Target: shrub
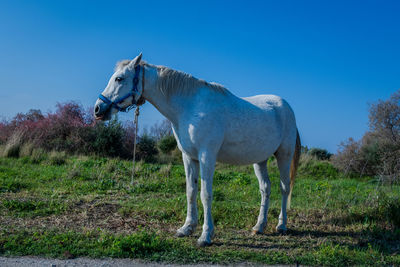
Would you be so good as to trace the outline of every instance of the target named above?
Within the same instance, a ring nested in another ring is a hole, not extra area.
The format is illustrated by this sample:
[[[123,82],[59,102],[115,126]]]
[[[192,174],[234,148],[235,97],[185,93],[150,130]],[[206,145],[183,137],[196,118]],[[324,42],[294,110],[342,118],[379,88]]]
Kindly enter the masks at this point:
[[[93,144],[93,148],[94,152],[100,155],[105,156],[111,156],[115,157],[124,154],[123,138],[124,134],[122,125],[116,118],[107,123],[98,123],[93,130],[95,131],[95,138]]]
[[[137,154],[138,158],[147,162],[154,162],[155,158],[155,155],[157,155],[158,151],[156,147],[156,141],[151,137],[147,135],[143,135],[142,138],[141,136],[137,145]]]
[[[337,155],[334,156],[333,161],[334,165],[339,169],[347,173],[356,173],[360,175],[373,175],[378,176],[391,183],[393,182],[400,181],[400,89],[396,93],[392,94],[390,98],[385,101],[380,100],[370,106],[369,115],[369,130],[360,141],[356,141],[350,138],[347,142],[342,142],[339,148]]]
[[[8,156],[12,155],[17,156],[20,151],[22,156],[30,156],[33,152],[33,148],[39,148],[49,151],[65,151],[70,153],[89,154],[96,154],[104,156],[120,157],[127,158],[132,156],[133,139],[130,134],[134,132],[130,126],[125,127],[116,119],[109,122],[94,122],[91,110],[84,110],[82,106],[74,102],[66,102],[68,103],[57,104],[55,112],[44,115],[38,110],[30,110],[26,114],[20,113],[15,116],[12,120],[0,122],[0,144],[8,144],[5,150]]]
[[[111,157],[132,158],[134,136],[135,128],[132,123],[126,123],[123,125],[116,117],[109,122],[95,121],[92,114],[92,109],[85,110],[82,106],[74,102],[57,103],[55,112],[50,112],[46,114],[42,114],[40,110],[31,110],[26,113],[19,113],[14,118],[9,121],[4,121],[0,122],[0,145],[4,146],[3,152],[4,156],[32,156],[35,162],[39,162],[43,159],[37,155],[33,155],[35,149],[40,148],[47,152],[54,151],[64,151],[68,153],[84,154],[88,155],[93,154]],[[171,154],[176,146],[176,142],[171,135],[172,131],[170,122],[166,120],[159,124],[157,124],[151,128],[152,135],[138,138],[139,143],[139,154],[138,158],[153,162],[158,151],[156,141],[162,139],[160,146],[160,150],[166,152],[163,154]],[[172,162],[176,156],[169,155],[163,159],[167,162]]]
[[[14,130],[10,125],[10,123],[6,121],[2,121],[1,123],[0,121],[0,143],[2,146],[6,144],[7,140],[9,139],[12,134]]]
[[[381,210],[382,217],[383,217],[393,224],[393,226],[399,229],[400,229],[400,198],[398,197],[393,197],[389,198],[389,196],[382,205]]]
[[[337,169],[332,165],[332,163],[326,160],[319,160],[314,156],[309,155],[311,154],[302,154],[300,158],[300,162],[298,170],[299,175],[306,177],[317,179],[334,179],[338,177],[339,173]]]
[[[358,217],[362,220],[368,220],[378,222],[385,225],[390,224],[395,228],[400,229],[400,198],[397,196],[390,196],[386,193],[379,189],[378,191],[370,195],[370,197],[365,206],[364,210],[353,210],[353,216]]]
[[[332,154],[327,151],[326,149],[318,148],[311,148],[307,153],[315,157],[319,160],[329,160],[331,158]]]
[[[167,154],[169,154],[177,147],[177,143],[174,136],[170,135],[166,135],[160,139],[158,143],[158,147],[162,153]]]
[[[339,169],[347,174],[364,175],[375,176],[379,171],[379,166],[381,165],[380,146],[376,139],[372,135],[371,133],[366,133],[363,138],[359,141],[349,138],[347,142],[341,142],[338,152],[332,159],[333,164]]]
[[[135,126],[133,122],[129,121],[130,122],[126,122],[123,126],[124,131],[123,140],[123,146],[124,156],[122,157],[131,159],[133,156],[134,141],[135,139],[136,130]],[[140,140],[139,136],[137,136],[136,141],[137,142]]]

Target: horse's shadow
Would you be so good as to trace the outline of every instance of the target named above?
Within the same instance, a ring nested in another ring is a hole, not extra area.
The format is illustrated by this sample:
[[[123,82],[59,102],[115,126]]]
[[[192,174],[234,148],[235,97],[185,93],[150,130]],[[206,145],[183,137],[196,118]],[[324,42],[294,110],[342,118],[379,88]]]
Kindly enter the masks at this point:
[[[389,229],[381,229],[377,232],[372,229],[361,229],[358,231],[337,231],[305,230],[288,229],[288,230],[284,235],[276,232],[272,233],[271,232],[255,236],[241,234],[235,237],[227,237],[222,240],[217,238],[214,243],[215,246],[240,247],[242,248],[264,250],[262,249],[281,249],[286,250],[298,248],[300,242],[303,247],[309,247],[309,248],[318,246],[322,243],[328,242],[334,245],[338,244],[343,246],[344,245],[350,249],[365,249],[373,243],[384,251],[399,252],[399,248],[397,240],[393,236],[394,232]],[[282,236],[282,242],[278,240]]]
[[[220,241],[216,240],[214,243],[215,246],[233,246],[246,248],[253,249],[288,249],[298,247],[298,241],[293,240],[289,242],[279,243],[275,242],[277,237],[295,238],[297,237],[304,242],[304,237],[317,239],[321,238],[336,237],[356,237],[361,234],[349,231],[330,232],[326,231],[312,230],[304,230],[288,229],[286,233],[282,234],[277,232],[273,233],[268,233],[257,235],[256,237],[249,234],[248,236],[243,236],[224,238],[227,241]],[[266,242],[262,244],[264,240]]]

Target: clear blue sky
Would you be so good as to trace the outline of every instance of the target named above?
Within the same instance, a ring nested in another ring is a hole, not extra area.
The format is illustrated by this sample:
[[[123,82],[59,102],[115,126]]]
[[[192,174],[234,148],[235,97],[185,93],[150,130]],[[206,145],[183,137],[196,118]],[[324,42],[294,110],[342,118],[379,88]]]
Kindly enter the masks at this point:
[[[32,1],[2,0],[0,7],[0,116],[10,118],[18,112],[25,112],[31,108],[38,108],[45,112],[54,109],[55,103],[74,100],[86,106],[92,106],[109,79],[116,61],[136,56],[139,52],[143,52],[143,58],[153,64],[164,65],[190,73],[196,77],[221,83],[238,96],[247,96],[259,94],[276,94],[286,99],[293,107],[304,144],[313,147],[322,147],[335,152],[339,143],[349,137],[360,138],[368,127],[368,103],[387,98],[400,87],[400,1],[178,1]],[[142,109],[140,121],[141,125],[151,125],[163,118],[149,103]],[[134,117],[131,113],[119,117],[123,119]]]

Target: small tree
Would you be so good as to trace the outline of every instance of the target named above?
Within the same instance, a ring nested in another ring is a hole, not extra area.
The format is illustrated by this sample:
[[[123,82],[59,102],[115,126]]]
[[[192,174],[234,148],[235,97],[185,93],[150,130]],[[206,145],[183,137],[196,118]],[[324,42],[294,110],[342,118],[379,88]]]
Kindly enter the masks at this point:
[[[177,143],[174,136],[170,135],[166,135],[160,139],[158,143],[158,147],[162,153],[167,154],[168,154],[172,151],[177,147]]]
[[[95,152],[101,155],[108,156],[119,156],[123,154],[121,150],[124,148],[123,143],[124,132],[121,123],[115,118],[107,123],[100,122],[96,124],[95,128],[93,130],[95,134],[95,138],[92,146],[94,151]]]
[[[155,156],[158,152],[155,139],[148,135],[142,135],[139,139],[139,141],[137,145],[137,154],[139,159],[142,159],[147,162],[154,162],[155,160]]]
[[[336,167],[342,170],[355,172],[361,174],[374,175],[378,175],[388,181],[392,182],[400,180],[400,89],[385,101],[381,100],[370,105],[369,114],[369,132],[365,133],[363,137],[360,141],[355,141],[351,138],[347,143],[342,143],[333,161]]]
[[[398,144],[400,140],[400,90],[396,91],[398,92],[393,93],[389,99],[385,101],[381,100],[371,105],[370,108],[369,121],[370,131],[374,133],[381,138],[389,140],[394,144]]]
[[[155,123],[150,129],[150,133],[149,135],[153,136],[157,141],[162,139],[163,137],[172,135],[172,130],[171,123],[169,120],[165,119],[163,121],[159,123]]]
[[[332,154],[327,151],[326,149],[318,148],[311,148],[311,149],[307,151],[307,153],[315,157],[319,160],[329,160],[331,158]]]

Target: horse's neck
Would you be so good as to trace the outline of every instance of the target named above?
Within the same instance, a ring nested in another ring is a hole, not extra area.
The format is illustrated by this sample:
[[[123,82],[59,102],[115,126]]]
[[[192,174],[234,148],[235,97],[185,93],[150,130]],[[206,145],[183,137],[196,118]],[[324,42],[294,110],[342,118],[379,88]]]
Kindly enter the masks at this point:
[[[147,100],[162,114],[170,121],[175,125],[178,121],[179,115],[183,112],[183,108],[179,103],[174,97],[167,98],[157,87],[159,76],[158,78],[158,74],[157,67],[149,65],[145,65],[145,80],[144,84],[143,97]]]

